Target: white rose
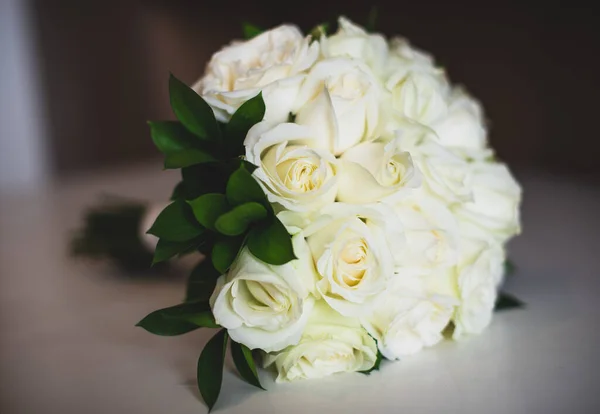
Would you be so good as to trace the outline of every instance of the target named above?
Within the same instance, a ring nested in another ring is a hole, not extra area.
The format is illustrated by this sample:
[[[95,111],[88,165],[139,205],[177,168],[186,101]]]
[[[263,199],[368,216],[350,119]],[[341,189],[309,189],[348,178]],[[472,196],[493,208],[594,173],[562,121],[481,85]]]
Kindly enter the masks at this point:
[[[395,135],[400,141],[400,147],[411,154],[413,161],[422,174],[424,187],[429,191],[442,199],[445,203],[450,205],[461,202],[472,200],[471,183],[471,168],[468,162],[439,144],[437,136],[432,130],[416,123],[404,120],[397,123]]]
[[[291,123],[285,123],[274,126],[265,122],[261,122],[252,127],[248,133],[245,142],[247,160],[258,167],[254,174],[264,188],[270,202],[280,204],[287,209],[295,211],[312,211],[334,202],[337,191],[337,161],[332,154],[314,143],[318,138],[309,127]]]
[[[421,71],[419,67],[407,70],[407,67],[400,67],[390,76],[385,83],[386,88],[391,92],[391,104],[392,108],[403,116],[428,126],[434,122],[446,116],[448,108],[447,101],[450,89],[446,78],[443,71],[430,69]]]
[[[259,261],[244,248],[226,275],[220,276],[210,300],[212,311],[217,323],[227,329],[232,339],[247,346],[251,349],[261,349],[268,352],[280,350],[298,342],[315,300],[309,295],[314,277],[310,273],[298,271],[309,269],[300,263],[306,258],[301,258],[282,266],[269,265]],[[295,249],[298,257],[301,253]]]
[[[317,290],[328,304],[342,314],[348,316],[360,316],[369,310],[377,296],[386,288],[387,279],[392,278],[396,264],[394,254],[404,249],[404,240],[400,223],[391,208],[382,204],[370,205],[352,205],[340,203],[335,203],[319,211],[320,217],[304,230],[320,279],[317,283]]]
[[[453,318],[455,326],[453,337],[458,339],[468,334],[476,334],[481,332],[488,326],[491,321],[497,295],[497,287],[503,276],[505,255],[501,246],[497,243],[465,238],[461,247],[462,251],[456,271],[456,277],[460,303]]]
[[[338,201],[361,204],[379,201],[392,201],[406,195],[413,189],[418,188],[421,184],[421,174],[413,164],[412,159],[409,153],[401,149],[398,139],[387,142],[365,142],[349,149],[341,156],[339,180]]]
[[[322,53],[326,58],[333,57],[348,57],[358,59],[363,61],[376,73],[382,73],[388,54],[388,46],[385,38],[379,34],[369,34],[361,27],[353,23],[345,17],[338,18],[338,30],[335,34],[322,38]]]
[[[471,201],[456,205],[454,211],[456,215],[475,224],[496,238],[499,242],[504,242],[512,236],[520,232],[520,225],[519,208],[522,192],[521,188],[504,164],[491,162],[477,162],[472,164],[472,174],[473,180],[472,185],[473,197]]]
[[[440,73],[441,69],[435,67],[433,58],[429,54],[411,46],[407,39],[399,37],[393,37],[389,43],[389,54],[385,72],[389,75],[393,74],[403,69],[407,71],[415,70],[416,71],[431,71],[434,73]]]
[[[431,126],[436,131],[439,141],[442,145],[451,149],[466,159],[474,159],[481,160],[487,158],[492,155],[492,151],[487,148],[487,133],[483,119],[482,110],[480,104],[460,89],[455,89],[450,100],[447,115]]]
[[[384,292],[378,299],[373,313],[367,317],[362,319],[362,324],[377,341],[379,349],[384,357],[393,360],[418,352],[423,348],[435,345],[443,338],[442,332],[449,323],[457,301],[453,297],[438,295],[429,295],[419,286],[412,289],[410,287],[398,290]]]
[[[323,147],[338,155],[362,140],[368,140],[377,138],[383,125],[382,118],[383,89],[371,71],[362,61],[345,58],[332,58],[323,60],[314,65],[308,74],[299,92],[295,110],[297,123],[310,126],[321,137],[320,142]]]
[[[324,377],[336,373],[362,371],[372,368],[377,358],[377,347],[375,342],[361,326],[357,319],[345,317],[339,314],[322,301],[318,301],[315,305],[311,315],[298,344],[289,347],[280,352],[266,355],[263,362],[266,367],[274,364],[278,373],[276,381],[281,382]]]
[[[394,209],[404,228],[406,243],[405,255],[402,260],[403,266],[426,269],[436,269],[455,265],[458,258],[460,231],[457,221],[452,213],[445,204],[427,192],[420,189],[415,191],[395,204]]]
[[[282,25],[259,35],[247,41],[236,41],[214,54],[207,67],[206,74],[192,88],[202,95],[213,108],[218,119],[225,123],[241,104],[255,96],[262,90],[266,106],[265,119],[281,123],[287,118],[295,99],[298,88],[303,79],[302,73],[313,65],[319,54],[319,44],[304,36],[296,26]]]

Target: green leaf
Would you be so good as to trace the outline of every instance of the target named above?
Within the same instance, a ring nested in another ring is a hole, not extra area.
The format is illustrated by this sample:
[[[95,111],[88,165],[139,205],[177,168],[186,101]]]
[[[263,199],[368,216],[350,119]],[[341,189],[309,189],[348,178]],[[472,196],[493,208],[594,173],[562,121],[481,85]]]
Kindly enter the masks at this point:
[[[201,394],[210,411],[215,404],[219,396],[222,383],[224,360],[228,337],[226,329],[222,329],[214,336],[210,339],[204,348],[199,358],[197,366],[197,377],[198,387]]]
[[[272,209],[266,198],[264,191],[243,164],[235,171],[231,174],[227,183],[226,192],[227,199],[232,206],[237,206],[249,202],[256,202],[261,204],[272,213]]]
[[[196,220],[193,215],[191,208],[185,201],[179,200],[175,200],[162,211],[157,218],[152,226],[147,232],[160,238],[171,241],[186,241],[196,237],[202,234],[204,230]]]
[[[265,104],[262,95],[262,91],[260,93],[240,106],[233,115],[225,128],[225,132],[227,139],[227,147],[231,155],[238,156],[244,154],[244,147],[243,143],[250,128],[257,123],[263,120],[265,112]]]
[[[265,31],[259,27],[249,23],[243,23],[242,29],[243,29],[244,38],[247,39],[247,40],[259,35]]]
[[[291,238],[284,225],[274,216],[271,222],[259,225],[253,228],[249,233],[247,245],[251,253],[259,259],[269,264],[276,265],[282,265],[292,260],[296,259],[293,249]]]
[[[215,230],[215,222],[217,218],[227,212],[230,208],[229,204],[225,195],[214,193],[210,193],[201,196],[187,203],[192,207],[194,215],[200,224],[211,230]]]
[[[229,236],[236,236],[245,233],[250,225],[267,217],[267,211],[261,204],[254,202],[249,202],[235,207],[230,211],[223,214],[216,220],[215,225],[216,230],[222,234]]]
[[[174,188],[169,201],[173,201],[178,199],[185,200],[185,186],[183,181],[180,181]]]
[[[197,329],[199,325],[186,320],[186,316],[203,312],[210,312],[210,309],[206,303],[191,303],[187,304],[182,304],[158,310],[151,313],[135,325],[141,327],[151,333],[162,336],[172,336],[184,334],[193,330]]]
[[[367,23],[365,27],[367,31],[367,32],[371,32],[371,33],[375,31],[376,23],[378,15],[378,10],[376,6],[373,6],[370,11],[368,16]]]
[[[199,138],[206,140],[218,141],[220,138],[220,131],[212,109],[201,96],[189,87],[171,74],[169,81],[169,89],[171,106],[176,116],[187,129]]]
[[[504,268],[505,274],[506,276],[510,276],[514,274],[516,270],[516,265],[511,260],[507,259],[504,263]]]
[[[136,325],[155,335],[164,336],[175,336],[184,334],[190,332],[199,328],[199,326],[188,321],[182,320],[173,320],[168,318],[164,318],[158,314],[152,312]]]
[[[172,154],[189,148],[193,148],[195,143],[197,142],[197,138],[186,129],[180,122],[174,121],[160,121],[158,122],[148,122],[151,129],[151,135],[155,145],[163,154]]]
[[[317,25],[312,29],[309,32],[313,40],[313,41],[318,40],[322,37],[327,35],[329,30],[329,24],[327,23],[324,23]]]
[[[382,353],[381,353],[378,348],[377,353],[376,360],[373,366],[369,369],[368,370],[360,371],[359,372],[363,374],[370,375],[371,373],[372,372],[380,369],[380,367],[383,357]]]
[[[165,239],[159,239],[154,254],[152,264],[156,264],[168,260],[177,255],[182,255],[191,252],[200,246],[204,241],[202,237],[198,237],[191,240],[181,242],[169,241]]]
[[[504,292],[499,292],[498,296],[496,301],[494,311],[510,310],[508,309],[523,308],[525,305],[525,303],[513,296]]]
[[[194,165],[206,163],[217,162],[218,160],[210,154],[204,150],[195,148],[191,148],[171,153],[166,155],[164,165],[165,169],[176,169],[188,167]]]
[[[213,266],[220,274],[224,274],[229,268],[236,258],[243,245],[245,238],[241,236],[235,237],[229,237],[221,236],[214,244],[211,256]]]
[[[227,181],[232,171],[224,170],[223,163],[208,163],[206,164],[200,164],[184,168],[182,168],[181,173],[184,184],[185,194],[187,199],[194,199],[206,193],[225,193]]]
[[[213,315],[211,311],[210,311],[205,311],[193,314],[188,315],[184,317],[185,320],[190,322],[199,327],[213,328],[217,328],[222,327],[216,323]]]
[[[202,260],[192,271],[187,281],[185,302],[208,300],[214,290],[216,282],[221,273],[215,269],[210,259],[207,258]]]
[[[258,168],[257,166],[245,160],[241,160],[241,166],[242,166],[251,174]]]
[[[260,382],[257,372],[254,360],[252,356],[252,351],[244,345],[233,341],[230,341],[230,347],[231,355],[237,370],[245,381],[254,386],[264,390]]]

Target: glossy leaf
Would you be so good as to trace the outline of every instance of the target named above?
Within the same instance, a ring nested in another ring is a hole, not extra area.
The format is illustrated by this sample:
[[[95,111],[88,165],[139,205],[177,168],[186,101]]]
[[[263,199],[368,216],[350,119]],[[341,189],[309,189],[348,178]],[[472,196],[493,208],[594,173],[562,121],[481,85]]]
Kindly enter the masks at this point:
[[[253,357],[252,356],[252,351],[244,345],[233,341],[230,341],[230,347],[231,355],[237,370],[245,381],[254,386],[264,390],[260,382]]]
[[[157,122],[148,122],[151,129],[151,136],[156,147],[164,154],[172,154],[189,148],[193,148],[195,143],[197,142],[197,138],[183,126],[180,122],[174,121],[159,121]]]
[[[214,193],[210,193],[201,196],[187,203],[192,207],[194,215],[200,224],[209,229],[215,230],[215,222],[217,218],[227,212],[230,208],[229,204],[225,195]]]
[[[236,171],[231,174],[227,183],[226,192],[227,199],[232,206],[240,205],[249,202],[256,202],[261,204],[270,211],[272,211],[272,209],[266,198],[265,193],[258,183],[244,165],[241,165]]]
[[[292,260],[296,259],[293,249],[291,238],[285,227],[277,218],[273,217],[272,221],[254,227],[249,233],[248,238],[247,245],[251,253],[259,259],[269,264],[278,265],[282,265]]]
[[[204,348],[198,360],[197,369],[197,377],[198,387],[201,394],[210,411],[214,406],[219,396],[222,383],[224,360],[228,337],[226,329],[222,329],[214,336],[210,339]]]
[[[180,181],[174,188],[170,198],[171,202],[178,199],[185,200],[186,196],[185,195],[185,186],[183,181]]]
[[[168,260],[177,255],[182,255],[191,252],[200,246],[204,241],[201,236],[190,240],[181,242],[169,241],[165,239],[159,239],[154,254],[152,264],[156,264]]]
[[[265,112],[265,104],[261,93],[247,101],[238,108],[231,118],[225,129],[227,140],[227,147],[232,156],[244,155],[244,147],[243,143],[250,128],[257,123],[263,120]]]
[[[141,320],[136,326],[141,327],[151,333],[162,336],[171,336],[180,335],[189,332],[198,328],[198,324],[186,320],[186,317],[210,311],[207,303],[190,303],[188,304],[182,304],[158,310],[151,313]]]
[[[191,200],[208,193],[225,193],[226,186],[230,173],[224,170],[221,163],[207,163],[205,164],[199,164],[187,167],[181,169],[181,173],[184,184],[185,195],[187,199]]]
[[[213,328],[218,328],[221,326],[216,323],[213,315],[211,311],[206,311],[186,316],[184,319],[200,327]]]
[[[206,258],[201,261],[192,271],[189,276],[187,281],[185,302],[208,300],[214,290],[217,278],[222,274],[215,269],[210,259]]]
[[[164,165],[165,169],[176,169],[183,168],[199,164],[217,162],[218,160],[210,154],[204,150],[195,148],[190,148],[188,149],[171,153],[166,155]]]
[[[193,215],[191,208],[185,201],[179,200],[175,200],[162,211],[157,218],[152,226],[147,232],[160,238],[171,241],[186,241],[196,237],[203,233],[204,230],[196,220]]]
[[[211,257],[214,268],[221,274],[225,274],[237,256],[244,242],[244,237],[242,236],[233,237],[221,236],[214,244]]]
[[[236,206],[228,212],[222,215],[216,220],[215,225],[216,230],[222,234],[229,236],[236,236],[245,233],[250,224],[257,222],[267,217],[267,211],[261,204],[254,202],[250,202]]]
[[[220,131],[212,109],[203,98],[188,86],[171,74],[169,81],[170,102],[174,113],[181,123],[192,133],[201,139],[217,141],[220,139]]]

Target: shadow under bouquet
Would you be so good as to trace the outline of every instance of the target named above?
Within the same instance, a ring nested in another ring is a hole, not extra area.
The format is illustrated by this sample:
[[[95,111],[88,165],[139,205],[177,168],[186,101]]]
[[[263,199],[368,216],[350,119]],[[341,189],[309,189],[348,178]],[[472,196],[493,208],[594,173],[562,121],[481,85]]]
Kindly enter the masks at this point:
[[[219,328],[198,357],[198,388],[210,409],[219,396],[227,344],[240,375],[251,384],[261,388],[254,358],[276,371],[276,381],[291,381],[345,372],[368,372],[379,368],[382,359],[397,360],[440,342],[445,337],[456,339],[481,332],[490,324],[494,308],[519,304],[498,292],[505,272],[505,243],[520,231],[519,208],[522,191],[506,166],[497,160],[489,146],[481,106],[464,89],[452,85],[432,57],[399,38],[387,39],[340,17],[337,30],[330,35],[324,25],[305,35],[293,25],[283,25],[267,31],[252,30],[251,39],[233,42],[212,56],[201,79],[190,88],[172,75],[169,81],[170,102],[177,121],[149,122],[154,143],[165,156],[165,169],[181,169],[181,182],[176,186],[171,203],[161,212],[148,232],[159,238],[154,255],[155,264],[191,252],[201,252],[205,257],[190,274],[184,303],[151,313],[137,324],[155,335],[180,335],[199,328]]]

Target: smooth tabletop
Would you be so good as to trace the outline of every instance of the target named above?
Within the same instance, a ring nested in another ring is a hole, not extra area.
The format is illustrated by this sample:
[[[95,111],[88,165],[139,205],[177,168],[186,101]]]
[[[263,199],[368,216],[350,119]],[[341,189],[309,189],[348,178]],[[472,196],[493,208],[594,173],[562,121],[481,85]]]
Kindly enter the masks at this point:
[[[168,338],[154,336],[134,326],[148,312],[181,302],[184,292],[184,270],[176,270],[160,278],[129,277],[102,263],[75,260],[68,255],[68,240],[79,223],[83,209],[97,202],[101,194],[114,194],[142,200],[165,201],[178,178],[175,173],[161,171],[159,163],[83,176],[50,185],[43,194],[0,197],[0,413],[5,414],[120,414],[124,413],[167,414],[203,413],[207,411],[195,387],[196,359],[212,330],[200,330],[183,336]],[[275,384],[269,371],[260,373],[268,392],[260,391],[244,383],[233,371],[231,360],[227,360],[221,397],[214,410],[224,414],[321,412],[326,413],[501,413],[600,413],[600,185],[532,172],[516,174],[524,186],[523,233],[508,246],[518,271],[508,281],[504,289],[526,302],[527,308],[498,313],[486,333],[460,342],[447,341],[396,363],[384,363],[381,370],[370,375],[348,374],[288,384]]]

